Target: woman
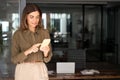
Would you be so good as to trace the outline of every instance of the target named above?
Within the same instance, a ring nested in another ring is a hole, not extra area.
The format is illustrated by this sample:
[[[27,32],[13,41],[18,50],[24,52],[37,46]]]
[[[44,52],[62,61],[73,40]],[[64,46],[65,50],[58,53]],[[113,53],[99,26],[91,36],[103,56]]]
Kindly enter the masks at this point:
[[[44,39],[50,39],[49,32],[45,29],[43,27],[41,23],[42,21],[42,13],[41,11],[36,5],[32,4],[27,4],[23,11],[22,17],[21,20],[20,28],[15,32],[12,38],[12,54],[11,59],[13,63],[18,64],[16,65],[15,74],[15,80],[48,80],[48,73],[47,68],[45,64],[46,63],[50,61],[52,56],[52,52],[50,44],[47,46],[45,46],[41,48],[40,49],[40,45]]]

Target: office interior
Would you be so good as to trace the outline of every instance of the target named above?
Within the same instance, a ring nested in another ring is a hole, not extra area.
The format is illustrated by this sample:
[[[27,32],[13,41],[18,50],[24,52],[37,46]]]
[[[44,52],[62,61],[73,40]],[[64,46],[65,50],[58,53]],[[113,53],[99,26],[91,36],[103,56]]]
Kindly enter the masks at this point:
[[[26,4],[33,3],[37,4],[43,12],[42,17],[42,21],[45,29],[48,29],[50,33],[51,39],[52,48],[53,52],[53,56],[50,62],[46,64],[48,66],[48,70],[56,70],[56,63],[59,62],[75,62],[76,64],[75,69],[77,70],[81,70],[89,67],[95,69],[93,68],[99,69],[95,67],[97,67],[101,68],[112,69],[117,66],[118,68],[120,65],[120,35],[120,5],[120,1],[114,0],[61,0],[11,0],[2,0],[0,4],[0,57],[0,77],[4,77],[13,76],[14,74],[15,65],[11,63],[10,59],[11,53],[11,38],[15,31],[18,29],[20,21],[21,14],[23,9]],[[101,65],[104,64],[105,66]]]

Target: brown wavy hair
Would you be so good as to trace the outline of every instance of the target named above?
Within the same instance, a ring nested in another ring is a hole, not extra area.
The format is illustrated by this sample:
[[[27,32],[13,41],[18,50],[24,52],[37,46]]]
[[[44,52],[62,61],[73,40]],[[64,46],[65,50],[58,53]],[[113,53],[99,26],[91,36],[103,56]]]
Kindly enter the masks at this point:
[[[32,12],[37,11],[39,12],[40,16],[39,22],[37,26],[37,27],[41,27],[42,13],[42,12],[38,6],[34,4],[30,3],[31,4],[26,4],[26,5],[23,11],[20,24],[20,30],[25,31],[23,30],[28,30],[29,28],[27,22],[27,15]]]

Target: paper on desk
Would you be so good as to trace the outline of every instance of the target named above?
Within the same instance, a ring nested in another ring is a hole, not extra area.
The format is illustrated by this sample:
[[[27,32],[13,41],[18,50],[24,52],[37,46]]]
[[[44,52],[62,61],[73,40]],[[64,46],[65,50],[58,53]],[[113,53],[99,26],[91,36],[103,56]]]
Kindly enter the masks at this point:
[[[84,75],[91,75],[96,74],[100,74],[100,71],[93,69],[84,69],[86,70],[82,70],[81,73]]]
[[[41,47],[39,48],[45,47],[43,46],[48,46],[49,45],[51,40],[49,39],[44,39],[42,43],[41,42]]]

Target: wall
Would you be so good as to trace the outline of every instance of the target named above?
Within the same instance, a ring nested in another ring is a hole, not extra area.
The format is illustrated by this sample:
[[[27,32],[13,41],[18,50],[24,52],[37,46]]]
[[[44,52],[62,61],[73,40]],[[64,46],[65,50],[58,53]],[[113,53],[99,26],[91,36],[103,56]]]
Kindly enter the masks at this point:
[[[120,65],[120,9],[119,7],[118,14],[119,14],[118,17],[118,62]]]

